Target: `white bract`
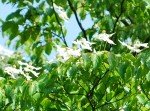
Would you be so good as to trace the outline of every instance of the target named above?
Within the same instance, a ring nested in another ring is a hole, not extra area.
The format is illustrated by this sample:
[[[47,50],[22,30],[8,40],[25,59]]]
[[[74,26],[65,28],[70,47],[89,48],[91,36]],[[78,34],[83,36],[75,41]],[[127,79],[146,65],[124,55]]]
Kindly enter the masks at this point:
[[[8,74],[14,79],[18,78],[18,74],[20,74],[20,70],[12,67],[6,67],[4,70],[4,72]]]
[[[62,7],[56,5],[56,4],[52,5],[54,6],[54,10],[56,11],[56,14],[57,12],[60,17],[61,18],[66,21],[68,21],[69,18],[68,18],[66,13]]]
[[[113,37],[111,36],[115,34],[113,33],[114,34],[109,34],[104,33],[97,35],[95,38],[95,39],[105,41],[109,43],[110,44],[116,45],[115,44],[110,38],[111,37]]]
[[[40,67],[35,67],[23,62],[19,61],[18,62],[20,66],[19,69],[9,66],[4,68],[4,72],[10,75],[13,79],[17,79],[17,78],[21,77],[22,74],[25,78],[26,77],[27,80],[31,80],[32,77],[28,75],[30,74],[28,73],[32,73],[34,76],[38,77],[39,73],[35,72],[41,69]]]
[[[37,70],[40,70],[42,68],[40,67],[35,67],[26,63],[19,61],[18,62],[21,66],[25,66],[30,69],[35,70],[33,69]]]
[[[80,56],[81,54],[79,49],[75,50],[71,48],[66,47],[64,48],[59,47],[61,46],[57,46],[58,56],[63,58],[64,61],[65,59],[65,61],[69,59],[71,56],[76,57]]]
[[[95,43],[87,41],[85,38],[80,39],[82,40],[73,41],[74,44],[79,45],[83,48],[81,49],[85,49],[92,50],[91,45],[94,44],[95,44]]]
[[[138,49],[141,47],[148,48],[148,43],[146,43],[134,42],[136,43],[132,45],[132,46],[120,41],[121,40],[118,40],[122,45],[127,47],[127,48],[133,52],[134,52],[138,53],[142,51],[143,50]]]
[[[137,40],[134,44],[133,46],[137,48],[144,47],[144,48],[148,48],[148,43],[139,43],[141,42]]]

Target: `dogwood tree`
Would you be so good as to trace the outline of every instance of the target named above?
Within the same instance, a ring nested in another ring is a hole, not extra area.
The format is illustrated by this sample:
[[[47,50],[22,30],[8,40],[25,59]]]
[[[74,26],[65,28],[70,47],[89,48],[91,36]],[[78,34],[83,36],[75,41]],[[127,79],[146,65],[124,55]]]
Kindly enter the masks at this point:
[[[111,111],[115,110],[124,111],[142,111],[150,110],[150,70],[150,51],[149,47],[150,33],[150,0],[44,0],[28,0],[24,1],[10,0],[2,0],[1,2],[5,4],[12,4],[12,6],[16,8],[16,11],[9,14],[5,20],[0,19],[3,37],[9,37],[8,45],[13,44],[15,48],[23,50],[23,53],[17,51],[9,53],[9,51],[0,49],[1,52],[0,57],[1,62],[0,71],[0,109],[5,111],[19,110],[17,111],[31,110],[35,111],[52,110],[78,111],[82,110],[101,111]],[[81,31],[71,44],[73,46],[69,46],[66,39],[67,29],[64,25],[73,15],[79,27],[74,27],[72,30],[76,30],[76,28],[80,28]],[[82,23],[88,15],[92,18],[93,25],[86,30]],[[56,53],[54,58],[50,60],[47,58],[51,53],[53,49]],[[28,58],[24,57],[24,53],[28,55]]]

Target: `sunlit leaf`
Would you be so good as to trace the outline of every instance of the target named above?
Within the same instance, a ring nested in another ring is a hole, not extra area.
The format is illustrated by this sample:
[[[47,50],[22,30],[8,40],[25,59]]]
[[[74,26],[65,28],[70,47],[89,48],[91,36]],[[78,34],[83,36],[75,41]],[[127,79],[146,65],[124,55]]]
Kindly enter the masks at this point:
[[[147,101],[147,99],[144,94],[140,94],[136,96],[138,100],[141,104],[145,104]]]
[[[146,73],[146,77],[147,81],[150,81],[150,70],[147,75]]]

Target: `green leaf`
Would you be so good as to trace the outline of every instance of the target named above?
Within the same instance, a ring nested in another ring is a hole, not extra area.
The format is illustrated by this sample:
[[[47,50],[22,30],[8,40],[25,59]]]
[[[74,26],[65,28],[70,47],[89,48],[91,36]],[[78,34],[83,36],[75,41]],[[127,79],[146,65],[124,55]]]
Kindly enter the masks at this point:
[[[3,23],[5,22],[0,18],[0,22]]]
[[[132,74],[133,72],[131,66],[129,67],[127,67],[125,75],[125,80],[128,81],[132,78]]]
[[[119,64],[118,65],[118,70],[120,75],[122,79],[126,79],[123,77],[125,77],[125,73],[127,68],[127,63],[123,62]]]
[[[19,13],[23,10],[19,9],[18,10],[14,12],[7,16],[6,20],[8,21],[11,20],[18,24],[20,24],[20,25],[24,23],[25,21],[24,17],[22,17],[24,16]]]
[[[76,75],[78,70],[77,71],[77,66],[76,65],[72,65],[67,72],[67,76],[71,78],[71,80],[73,80],[75,76]]]
[[[145,106],[147,109],[150,109],[150,101],[148,101]]]
[[[87,53],[86,53],[82,54],[82,55],[84,63],[84,67],[87,68],[89,68],[91,64],[91,58],[89,54]]]
[[[52,49],[52,44],[51,43],[47,43],[45,47],[46,47],[45,50],[46,54],[49,55],[51,53]]]
[[[34,81],[34,83],[33,81],[29,88],[29,95],[31,96],[37,92],[39,91],[38,82]]]
[[[48,109],[51,105],[51,103],[49,99],[48,98],[44,98],[42,102],[41,103],[42,106],[46,109]]]
[[[2,31],[4,35],[9,35],[10,36],[10,40],[14,39],[14,37],[16,37],[18,33],[18,24],[14,23],[16,22],[9,21],[8,22],[4,22],[2,26]]]
[[[8,0],[2,0],[2,3],[4,3]]]
[[[108,59],[110,71],[114,70],[115,67],[117,62],[115,58],[115,55],[110,52],[108,54]]]
[[[150,70],[150,57],[146,60],[146,64]]]
[[[150,70],[147,75],[146,73],[146,77],[147,81],[150,81]]]
[[[33,95],[33,100],[34,98],[37,102],[41,96],[41,94],[39,93],[37,93]]]
[[[140,94],[136,96],[139,102],[144,105],[147,101],[147,99],[145,95],[144,94]]]
[[[92,54],[91,58],[93,65],[93,69],[96,69],[100,67],[101,65],[101,60],[100,56],[96,53],[97,54]]]
[[[36,49],[34,48],[38,47],[39,43],[41,45],[42,42],[41,41],[37,41],[33,43],[32,48],[32,49]]]
[[[86,10],[82,9],[79,15],[80,15],[81,20],[84,20],[86,17]]]

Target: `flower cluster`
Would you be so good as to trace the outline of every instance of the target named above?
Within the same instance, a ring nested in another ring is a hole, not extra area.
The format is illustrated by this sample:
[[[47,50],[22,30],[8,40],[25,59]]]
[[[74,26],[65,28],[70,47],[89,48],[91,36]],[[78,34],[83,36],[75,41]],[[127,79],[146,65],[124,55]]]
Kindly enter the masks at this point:
[[[57,46],[58,56],[58,57],[63,59],[64,61],[68,60],[71,56],[77,57],[81,55],[80,53],[80,49],[75,50],[75,49],[70,48],[66,47],[67,48],[62,48],[59,46]],[[59,58],[59,60],[60,60],[60,59]],[[61,61],[62,61],[62,60],[61,59]]]
[[[41,67],[35,67],[30,64],[25,63],[20,61],[18,61],[18,63],[20,66],[21,67],[17,68],[9,66],[5,67],[4,72],[10,75],[13,79],[17,79],[18,78],[22,75],[25,77],[26,77],[27,80],[31,80],[32,77],[28,75],[30,74],[28,73],[32,73],[34,76],[38,77],[39,73],[35,72],[41,69]]]
[[[82,49],[87,49],[91,51],[92,51],[91,45],[94,44],[95,44],[95,43],[87,41],[85,38],[82,38],[82,39],[75,41],[73,41],[74,44],[79,45],[80,45]]]
[[[134,41],[136,42],[132,45],[129,45],[125,43],[120,41],[121,40],[117,40],[124,46],[125,46],[130,50],[132,51],[130,52],[134,52],[139,53],[143,50],[139,49],[140,47],[147,48],[148,48],[148,43],[140,43],[140,41],[136,40],[138,41]]]
[[[105,41],[109,43],[110,44],[117,45],[109,38],[111,37],[115,34],[113,33],[114,34],[109,34],[103,33],[98,35],[94,38],[101,41]]]
[[[82,39],[74,41],[72,42],[77,45],[75,46],[77,47],[72,48],[66,47],[61,47],[57,45],[56,48],[57,46],[57,53],[55,61],[56,60],[57,62],[57,60],[63,62],[67,61],[70,57],[79,57],[81,55],[82,49],[87,49],[91,51],[92,51],[92,49],[90,45],[95,44],[91,42],[90,42],[83,38]],[[49,60],[49,64],[50,63],[53,61],[55,60],[51,60],[51,62]],[[81,47],[81,48],[76,46],[80,45]]]

